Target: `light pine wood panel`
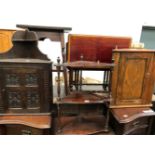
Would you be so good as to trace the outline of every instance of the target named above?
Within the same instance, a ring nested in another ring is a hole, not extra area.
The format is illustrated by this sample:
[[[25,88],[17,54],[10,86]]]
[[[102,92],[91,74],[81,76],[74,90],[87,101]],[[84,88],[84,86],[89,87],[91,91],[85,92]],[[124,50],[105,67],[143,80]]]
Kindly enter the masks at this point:
[[[3,53],[8,51],[12,46],[12,41],[11,41],[13,33],[16,31],[14,30],[0,30],[0,53]]]
[[[124,64],[124,74],[122,82],[122,89],[121,98],[126,99],[134,99],[138,98],[137,99],[141,97],[142,93],[143,84],[144,80],[144,76],[146,68],[146,63],[145,59],[139,60],[140,59],[135,60],[137,59],[129,59],[126,62],[125,66]]]

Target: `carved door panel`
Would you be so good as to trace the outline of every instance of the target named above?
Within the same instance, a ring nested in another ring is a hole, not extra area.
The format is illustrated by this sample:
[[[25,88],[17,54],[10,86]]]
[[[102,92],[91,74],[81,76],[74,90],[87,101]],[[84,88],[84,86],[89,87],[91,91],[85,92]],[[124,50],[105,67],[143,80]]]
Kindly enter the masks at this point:
[[[1,100],[2,100],[5,111],[10,112],[40,112],[41,105],[43,102],[43,98],[41,92],[41,91],[43,87],[43,83],[42,79],[43,71],[38,69],[39,70],[31,68],[27,69],[16,68],[12,69],[10,68],[0,69],[1,74],[0,77],[2,82],[1,85]]]
[[[154,54],[152,53],[121,53],[120,55],[118,67],[118,74],[116,92],[115,105],[122,106],[132,106],[130,107],[137,106],[146,106],[150,105],[153,87],[153,64]]]

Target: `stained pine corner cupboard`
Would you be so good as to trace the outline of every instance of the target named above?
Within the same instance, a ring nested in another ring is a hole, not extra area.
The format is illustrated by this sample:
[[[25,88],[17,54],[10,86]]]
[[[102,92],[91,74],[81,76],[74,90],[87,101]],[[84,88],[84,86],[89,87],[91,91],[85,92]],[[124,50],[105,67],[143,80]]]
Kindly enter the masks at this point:
[[[132,107],[149,107],[151,106],[151,102],[154,85],[155,73],[155,52],[154,50],[142,49],[115,49],[113,52],[113,56],[115,63],[115,67],[113,72],[112,83],[112,92],[113,100],[111,104],[111,108]]]

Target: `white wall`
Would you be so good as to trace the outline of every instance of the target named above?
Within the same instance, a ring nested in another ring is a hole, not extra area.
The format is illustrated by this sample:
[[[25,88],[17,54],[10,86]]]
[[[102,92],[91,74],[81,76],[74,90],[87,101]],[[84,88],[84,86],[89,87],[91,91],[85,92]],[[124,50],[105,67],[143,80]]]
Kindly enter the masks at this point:
[[[1,1],[0,18],[0,28],[15,28],[15,24],[32,24],[32,25],[36,24],[40,25],[57,26],[71,26],[73,29],[72,33],[89,33],[93,34],[114,35],[125,35],[133,37],[134,41],[139,41],[139,37],[141,29],[142,24],[150,22],[154,22],[154,17],[155,11],[154,7],[153,0],[24,0],[7,0]]]
[[[16,28],[16,24],[46,25],[47,26],[66,26],[74,28],[71,33],[95,34],[106,35],[128,36],[132,37],[134,42],[139,42],[142,24],[151,24],[155,23],[155,11],[154,7],[153,0],[24,0],[26,1],[18,0],[7,0],[1,1],[0,18],[0,28]],[[39,46],[44,53],[48,54],[50,58],[54,61],[56,61],[57,56],[60,56],[60,43],[55,43],[49,44],[49,39],[44,43],[40,43]]]

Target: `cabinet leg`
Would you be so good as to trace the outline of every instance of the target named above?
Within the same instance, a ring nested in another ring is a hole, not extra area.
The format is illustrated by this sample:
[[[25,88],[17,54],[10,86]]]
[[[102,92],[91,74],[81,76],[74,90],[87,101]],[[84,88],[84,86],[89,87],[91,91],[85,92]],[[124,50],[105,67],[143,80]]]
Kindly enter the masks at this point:
[[[109,116],[110,112],[108,107],[106,114],[105,122],[104,131],[105,132],[109,132]]]

